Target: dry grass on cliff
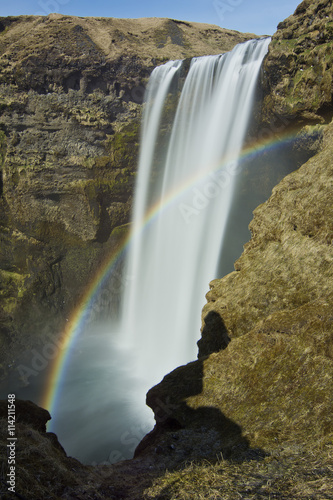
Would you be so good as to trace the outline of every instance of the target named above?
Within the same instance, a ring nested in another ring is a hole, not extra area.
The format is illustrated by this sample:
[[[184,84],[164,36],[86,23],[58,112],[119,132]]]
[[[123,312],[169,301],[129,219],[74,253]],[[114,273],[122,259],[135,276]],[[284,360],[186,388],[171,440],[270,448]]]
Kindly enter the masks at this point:
[[[296,452],[292,449],[273,454],[261,461],[251,461],[238,464],[221,461],[216,465],[191,463],[179,471],[167,472],[165,476],[154,481],[153,485],[144,492],[143,499],[148,500],[215,500],[219,499],[228,500],[234,500],[238,499],[249,500],[270,499],[289,500],[293,499],[298,500],[327,500],[333,498],[333,448],[332,443],[315,452]]]
[[[81,45],[86,42],[101,52],[111,61],[125,56],[134,56],[151,63],[152,58],[159,62],[174,59],[214,54],[230,51],[237,44],[258,36],[251,33],[243,33],[233,30],[224,29],[218,26],[202,23],[194,23],[163,18],[150,18],[128,19],[67,16],[59,14],[51,14],[47,16],[25,16],[13,17],[11,24],[7,20],[8,28],[1,33],[0,44],[0,53],[14,49],[13,58],[21,60],[30,55],[31,47],[39,51],[53,49],[61,44],[63,50],[67,57],[81,48],[77,46],[77,35],[80,34]]]

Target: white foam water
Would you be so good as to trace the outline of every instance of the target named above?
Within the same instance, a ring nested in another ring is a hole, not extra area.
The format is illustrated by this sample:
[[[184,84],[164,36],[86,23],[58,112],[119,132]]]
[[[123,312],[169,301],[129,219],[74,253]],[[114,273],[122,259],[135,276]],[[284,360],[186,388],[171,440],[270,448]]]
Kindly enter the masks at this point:
[[[140,158],[133,217],[133,239],[128,258],[128,273],[132,278],[124,299],[121,330],[123,338],[136,354],[135,373],[147,383],[147,389],[172,369],[196,358],[196,342],[200,333],[200,315],[209,281],[216,277],[221,245],[235,188],[235,180],[239,172],[237,161],[249,123],[258,76],[263,58],[267,52],[270,38],[240,43],[230,52],[222,55],[193,58],[185,80],[174,116],[169,142],[163,157],[158,157],[159,131],[164,106],[168,103],[168,94],[172,80],[181,67],[180,62],[170,62],[154,70],[149,81],[141,144]]]

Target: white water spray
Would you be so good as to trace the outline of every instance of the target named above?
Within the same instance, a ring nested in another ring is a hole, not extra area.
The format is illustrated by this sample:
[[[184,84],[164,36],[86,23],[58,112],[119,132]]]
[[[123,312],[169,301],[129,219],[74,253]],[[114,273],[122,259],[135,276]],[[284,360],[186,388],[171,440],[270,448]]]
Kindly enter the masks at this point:
[[[267,52],[270,39],[254,40],[236,46],[232,52],[223,55],[193,58],[178,103],[167,150],[163,159],[156,157],[162,114],[174,76],[181,68],[181,62],[170,62],[154,70],[149,81],[143,124],[140,158],[133,218],[133,240],[128,259],[128,273],[132,278],[124,300],[121,330],[126,342],[135,352],[137,364],[133,371],[146,383],[146,390],[177,366],[196,358],[196,344],[200,331],[200,313],[209,281],[216,277],[221,245],[232,200],[236,178],[239,172],[237,161],[249,122],[259,72],[263,58]]]

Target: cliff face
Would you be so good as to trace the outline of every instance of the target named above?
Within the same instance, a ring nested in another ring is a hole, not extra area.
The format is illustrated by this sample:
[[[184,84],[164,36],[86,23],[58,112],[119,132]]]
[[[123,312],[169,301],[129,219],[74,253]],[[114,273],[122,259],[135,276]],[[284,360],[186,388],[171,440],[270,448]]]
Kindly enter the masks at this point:
[[[183,58],[226,51],[236,44],[254,36],[202,24],[156,19],[133,20],[82,18],[52,14],[46,17],[30,16],[0,18],[0,330],[0,342],[6,364],[11,361],[19,347],[27,349],[39,337],[59,331],[97,268],[106,257],[116,252],[127,230],[130,214],[136,167],[142,99],[150,72],[156,65],[172,58]],[[121,287],[118,279],[108,284],[115,308]]]
[[[324,0],[318,1],[304,0],[297,8],[295,13],[279,24],[278,29],[272,38],[269,50],[269,54],[264,63],[266,94],[265,101],[265,110],[263,118],[269,121],[272,114],[287,117],[300,123],[323,123],[329,121],[332,117],[332,45],[333,33],[332,4],[331,0]]]
[[[217,458],[218,453],[235,460],[247,460],[268,452],[296,457],[299,452],[319,454],[332,448],[333,426],[332,414],[333,346],[333,222],[332,199],[333,192],[332,51],[332,3],[328,1],[309,2],[305,0],[291,17],[282,23],[273,38],[264,66],[266,81],[261,127],[269,125],[276,138],[278,134],[272,125],[278,116],[284,120],[283,132],[292,131],[316,152],[301,168],[284,178],[273,190],[271,197],[256,209],[250,226],[252,237],[235,266],[235,271],[224,277],[211,282],[202,316],[202,337],[199,343],[199,359],[167,375],[161,383],[147,393],[147,403],[155,412],[156,428],[138,447],[137,454],[149,454],[156,445],[166,452],[173,442],[175,451],[173,457],[174,463],[185,458],[187,449],[190,458],[203,457]],[[308,140],[309,136],[316,137],[316,141]],[[178,434],[177,443],[173,437]]]

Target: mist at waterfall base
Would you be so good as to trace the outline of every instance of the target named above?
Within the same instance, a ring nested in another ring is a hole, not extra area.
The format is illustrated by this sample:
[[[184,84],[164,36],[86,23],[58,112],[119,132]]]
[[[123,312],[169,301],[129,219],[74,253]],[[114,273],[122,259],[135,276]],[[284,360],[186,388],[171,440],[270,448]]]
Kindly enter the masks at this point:
[[[272,157],[265,157],[265,186],[260,185],[260,177],[257,191],[243,174],[251,168],[256,179],[256,164],[260,172],[260,161],[242,162],[237,160],[247,133],[257,89],[261,63],[268,49],[269,38],[239,44],[231,53],[218,56],[209,56],[192,59],[189,69],[184,61],[172,61],[153,70],[147,89],[133,217],[133,234],[128,250],[124,272],[126,285],[123,296],[120,319],[105,318],[89,323],[76,342],[52,419],[51,430],[57,434],[68,455],[74,456],[86,463],[114,462],[131,457],[139,441],[154,425],[152,411],[145,406],[145,395],[148,389],[160,381],[171,370],[197,358],[196,342],[200,337],[201,312],[210,281],[233,270],[233,263],[241,254],[243,245],[249,238],[248,226],[254,208],[268,197],[273,186],[296,166],[292,162],[284,161],[280,151],[278,173]],[[272,176],[267,175],[267,165],[270,161]]]

